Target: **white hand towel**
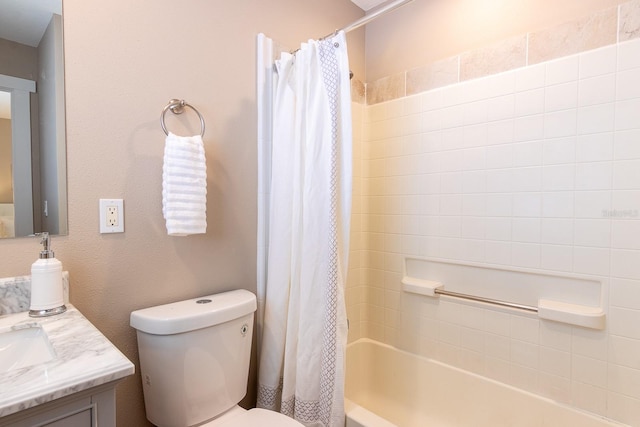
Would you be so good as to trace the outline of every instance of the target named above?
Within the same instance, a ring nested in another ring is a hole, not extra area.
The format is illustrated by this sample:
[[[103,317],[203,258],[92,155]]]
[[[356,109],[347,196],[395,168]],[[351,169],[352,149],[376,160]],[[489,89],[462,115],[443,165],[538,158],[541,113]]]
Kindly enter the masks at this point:
[[[192,234],[202,234],[206,232],[206,196],[207,192],[205,152],[201,136],[183,137],[169,133],[166,138],[164,155],[162,205],[167,231],[170,236],[184,236]]]

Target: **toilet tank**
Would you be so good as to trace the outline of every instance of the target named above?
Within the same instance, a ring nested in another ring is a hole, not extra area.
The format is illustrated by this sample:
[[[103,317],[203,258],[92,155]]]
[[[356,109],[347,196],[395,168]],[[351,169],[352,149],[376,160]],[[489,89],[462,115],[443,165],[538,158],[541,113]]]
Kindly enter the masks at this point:
[[[237,290],[154,307],[131,312],[130,323],[137,331],[141,376],[143,387],[147,419],[159,427],[182,427],[195,425],[215,417],[239,403],[246,393],[250,360],[254,313],[256,309],[256,296],[247,290]]]

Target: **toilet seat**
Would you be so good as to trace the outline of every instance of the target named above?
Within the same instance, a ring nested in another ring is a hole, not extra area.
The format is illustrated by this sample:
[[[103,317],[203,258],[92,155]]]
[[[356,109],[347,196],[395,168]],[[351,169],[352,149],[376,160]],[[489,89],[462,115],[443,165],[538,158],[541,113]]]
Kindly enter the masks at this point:
[[[215,427],[303,427],[303,425],[295,420],[283,414],[265,409],[255,408],[239,414],[223,422]]]

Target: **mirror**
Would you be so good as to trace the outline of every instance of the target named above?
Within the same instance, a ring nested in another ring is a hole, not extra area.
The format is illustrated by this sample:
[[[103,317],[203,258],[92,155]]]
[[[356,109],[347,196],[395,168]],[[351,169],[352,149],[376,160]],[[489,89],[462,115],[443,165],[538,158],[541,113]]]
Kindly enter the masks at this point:
[[[64,75],[62,29],[62,0],[0,0],[0,238],[21,237],[44,231],[54,234],[68,234],[67,212],[66,157],[64,99]]]

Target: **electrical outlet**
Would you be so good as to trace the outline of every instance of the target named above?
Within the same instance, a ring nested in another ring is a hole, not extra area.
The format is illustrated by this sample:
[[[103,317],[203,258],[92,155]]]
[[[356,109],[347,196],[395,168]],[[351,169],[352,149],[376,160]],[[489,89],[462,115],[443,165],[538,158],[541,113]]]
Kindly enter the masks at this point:
[[[120,233],[124,232],[124,216],[123,199],[100,199],[99,202],[100,233]]]

